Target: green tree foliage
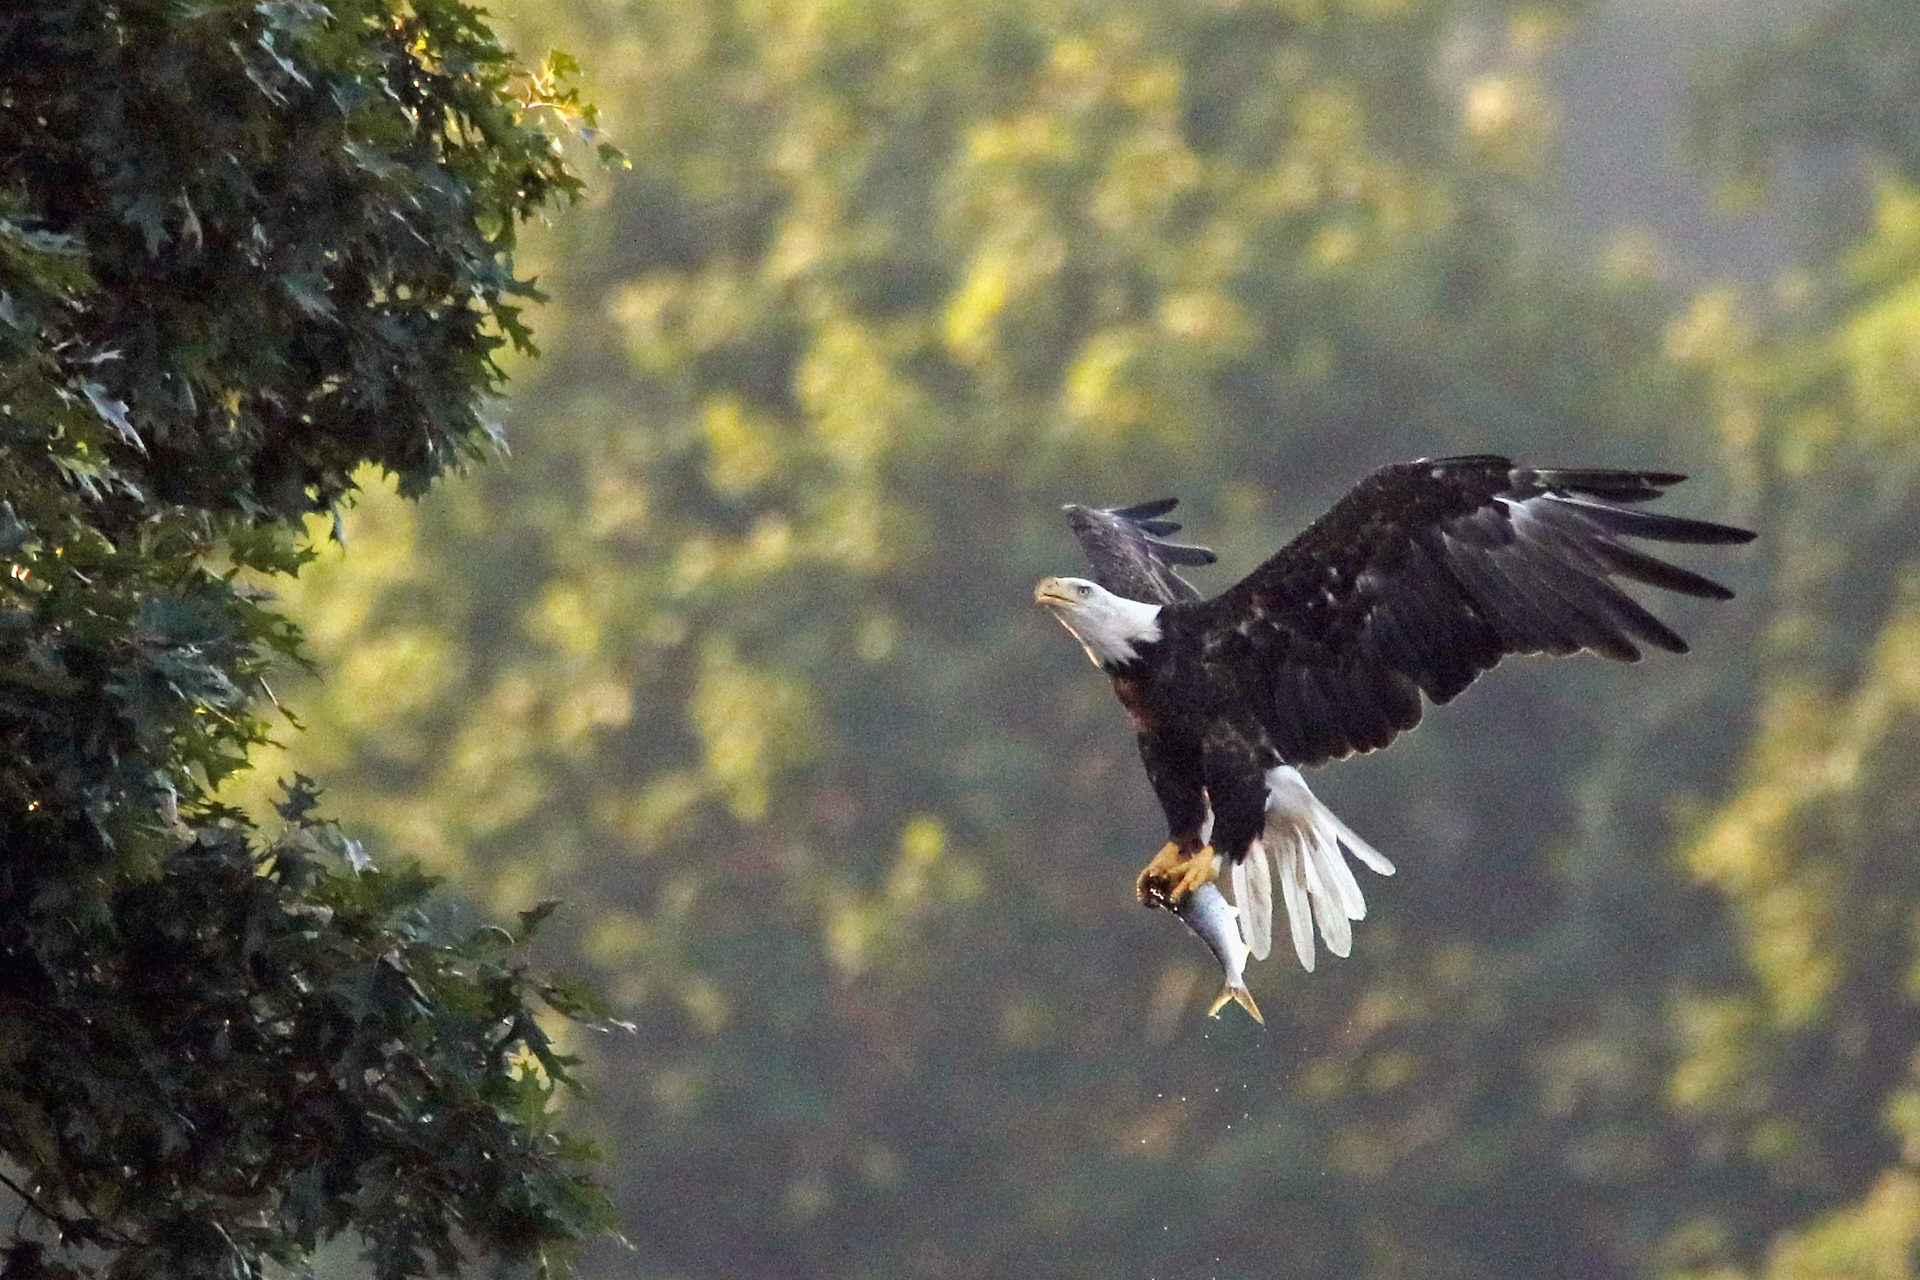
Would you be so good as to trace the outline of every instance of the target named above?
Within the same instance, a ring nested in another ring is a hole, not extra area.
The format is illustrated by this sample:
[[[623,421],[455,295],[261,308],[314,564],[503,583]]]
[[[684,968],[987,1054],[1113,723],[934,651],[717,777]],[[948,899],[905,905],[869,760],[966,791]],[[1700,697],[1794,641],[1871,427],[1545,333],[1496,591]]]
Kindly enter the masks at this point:
[[[1427,0],[1289,0],[1279,3],[745,5],[659,0],[521,15],[522,25],[601,52],[598,90],[644,163],[542,248],[559,283],[554,352],[513,407],[516,463],[414,509],[369,502],[351,524],[379,571],[303,577],[302,615],[338,668],[300,750],[395,842],[511,901],[553,892],[582,904],[573,939],[644,1026],[598,1116],[616,1147],[648,1153],[615,1174],[645,1274],[1516,1277],[1909,1275],[1918,1212],[1913,823],[1915,322],[1920,203],[1891,125],[1913,50],[1898,3],[1841,5],[1830,20],[1872,37],[1781,44],[1732,79],[1722,129],[1814,149],[1836,135],[1877,167],[1879,221],[1762,309],[1725,290],[1681,300],[1644,281],[1597,276],[1544,249],[1526,210],[1544,134],[1528,52],[1567,15]],[[1659,462],[1698,472],[1681,505],[1765,526],[1754,559],[1710,564],[1744,591],[1731,609],[1672,613],[1697,653],[1635,670],[1570,663],[1503,669],[1385,757],[1318,774],[1314,784],[1403,870],[1375,883],[1352,961],[1255,971],[1270,1029],[1198,1019],[1211,974],[1194,940],[1127,892],[1160,832],[1121,714],[1069,641],[1027,604],[1034,579],[1076,563],[1056,504],[1183,494],[1193,530],[1244,569],[1372,464],[1404,456],[1492,448],[1563,462]],[[1493,30],[1504,53],[1476,63],[1468,33]]]
[[[576,187],[535,113],[566,118],[572,97],[506,56],[473,10],[459,3],[44,0],[0,14],[0,738],[0,1167],[17,1215],[6,1275],[250,1276],[267,1260],[296,1264],[322,1239],[355,1230],[381,1277],[451,1268],[465,1250],[540,1260],[604,1218],[576,1145],[549,1125],[548,1105],[571,1071],[534,1017],[540,999],[570,1011],[579,1001],[527,972],[518,934],[463,924],[415,873],[375,871],[357,845],[317,818],[310,783],[292,785],[267,831],[212,795],[266,738],[270,668],[298,658],[298,635],[260,583],[305,561],[303,518],[335,509],[362,465],[385,467],[408,493],[492,447],[480,402],[501,380],[497,350],[528,345],[511,258],[516,225]]]
[[[1913,132],[1911,67],[1920,66],[1920,28],[1907,4],[1855,0],[1744,54],[1710,80],[1704,153],[1730,178],[1756,188],[1788,175],[1787,187],[1833,218],[1812,223],[1807,270],[1793,279],[1777,318],[1726,290],[1705,294],[1675,331],[1675,355],[1713,373],[1719,432],[1748,485],[1764,496],[1773,538],[1754,726],[1736,788],[1683,847],[1690,873],[1728,902],[1736,945],[1719,972],[1702,971],[1674,1004],[1681,1035],[1672,1091],[1728,1185],[1745,1189],[1746,1204],[1701,1217],[1677,1275],[1802,1280],[1839,1275],[1899,1280],[1920,1267],[1920,1060],[1913,1055],[1920,1022],[1920,878],[1915,871],[1914,764],[1920,731],[1920,451],[1914,429],[1920,381],[1920,145]]]

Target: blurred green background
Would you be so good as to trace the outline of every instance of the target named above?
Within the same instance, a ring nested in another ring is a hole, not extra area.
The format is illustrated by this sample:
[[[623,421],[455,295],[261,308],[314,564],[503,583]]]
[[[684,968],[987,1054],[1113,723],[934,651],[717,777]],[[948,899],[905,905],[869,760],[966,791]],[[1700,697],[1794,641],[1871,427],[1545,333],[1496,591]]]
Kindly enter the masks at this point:
[[[731,1277],[1875,1278],[1914,1276],[1920,1224],[1920,332],[1920,8],[1905,0],[1500,3],[1458,0],[500,0],[494,14],[525,54],[568,49],[633,166],[533,243],[530,263],[554,297],[504,413],[514,455],[418,505],[367,499],[292,600],[328,675],[289,696],[311,728],[262,771],[315,773],[350,827],[441,872],[489,912],[564,898],[549,958],[596,976],[639,1031],[582,1043],[597,1087],[574,1121],[599,1137],[631,1247],[590,1254],[588,1277]],[[1255,967],[1267,1027],[1201,1016],[1216,973],[1197,940],[1130,892],[1162,825],[1107,684],[1030,597],[1036,578],[1080,566],[1058,505],[1181,495],[1189,534],[1222,552],[1202,585],[1222,589],[1378,463],[1482,450],[1553,464],[1674,467],[1695,475],[1668,507],[1762,529],[1752,550],[1681,557],[1741,591],[1732,606],[1657,605],[1696,645],[1687,659],[1509,663],[1388,753],[1315,773],[1319,793],[1402,869],[1375,881],[1351,960]]]

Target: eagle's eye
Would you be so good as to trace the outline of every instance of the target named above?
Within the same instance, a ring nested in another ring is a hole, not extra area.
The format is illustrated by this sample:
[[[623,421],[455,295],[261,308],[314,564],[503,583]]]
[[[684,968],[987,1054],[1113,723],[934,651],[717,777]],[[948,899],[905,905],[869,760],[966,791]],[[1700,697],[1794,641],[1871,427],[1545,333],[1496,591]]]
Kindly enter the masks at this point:
[[[1088,598],[1091,593],[1091,588],[1086,584],[1077,584],[1075,589],[1078,596],[1083,599]]]

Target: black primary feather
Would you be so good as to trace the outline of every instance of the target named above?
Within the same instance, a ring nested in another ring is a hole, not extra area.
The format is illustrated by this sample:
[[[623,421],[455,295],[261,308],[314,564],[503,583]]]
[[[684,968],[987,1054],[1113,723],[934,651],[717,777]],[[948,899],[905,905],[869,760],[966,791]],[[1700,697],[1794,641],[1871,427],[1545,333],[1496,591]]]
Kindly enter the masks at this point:
[[[1142,602],[1162,604],[1201,600],[1201,593],[1177,573],[1176,567],[1213,564],[1218,557],[1207,548],[1164,541],[1166,536],[1180,531],[1180,523],[1163,518],[1178,505],[1178,498],[1166,498],[1122,508],[1102,509],[1070,504],[1063,509],[1091,567],[1095,582],[1117,595]]]
[[[1420,719],[1421,698],[1444,704],[1507,654],[1594,652],[1617,661],[1638,660],[1641,644],[1685,653],[1683,639],[1615,585],[1615,578],[1711,600],[1731,597],[1726,587],[1625,544],[1627,538],[1693,544],[1745,543],[1754,533],[1730,526],[1634,509],[1685,477],[1658,471],[1516,468],[1504,457],[1481,455],[1392,465],[1374,472],[1290,544],[1216,599],[1138,597],[1183,602],[1161,614],[1167,644],[1199,657],[1186,673],[1238,691],[1285,761],[1304,766],[1385,745]],[[1163,513],[1168,506],[1154,503],[1125,515],[1130,528]],[[1166,568],[1153,552],[1135,552],[1156,570]]]

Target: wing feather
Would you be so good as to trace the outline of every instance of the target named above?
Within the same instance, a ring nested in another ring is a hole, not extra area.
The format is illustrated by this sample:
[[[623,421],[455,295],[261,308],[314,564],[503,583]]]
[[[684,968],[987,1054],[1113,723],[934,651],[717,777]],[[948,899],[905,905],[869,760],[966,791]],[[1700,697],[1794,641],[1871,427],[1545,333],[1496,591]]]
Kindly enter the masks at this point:
[[[1685,477],[1657,471],[1516,468],[1504,457],[1478,456],[1401,464],[1376,471],[1279,553],[1213,601],[1183,601],[1161,614],[1162,627],[1192,635],[1209,661],[1233,666],[1233,687],[1267,691],[1255,711],[1289,763],[1309,764],[1385,745],[1421,718],[1422,697],[1444,704],[1507,654],[1593,652],[1618,661],[1636,661],[1643,645],[1685,653],[1686,641],[1617,585],[1622,581],[1703,599],[1730,599],[1726,587],[1627,544],[1626,539],[1701,545],[1743,544],[1755,535],[1745,529],[1639,508]],[[1122,519],[1132,531],[1131,573],[1170,572],[1158,542],[1168,505],[1097,514]],[[1308,868],[1280,868],[1284,897],[1306,896]]]
[[[1591,551],[1609,573],[1646,585],[1704,599],[1727,600],[1732,598],[1732,592],[1720,584],[1683,568],[1672,565],[1625,545],[1604,542],[1589,544]]]
[[[1583,610],[1607,627],[1610,639],[1620,645],[1620,653],[1599,651],[1623,661],[1637,661],[1640,655],[1628,638],[1635,638],[1671,653],[1681,654],[1689,651],[1685,640],[1634,600],[1604,579],[1573,569],[1550,577],[1536,569],[1536,575],[1572,605]]]
[[[1588,516],[1594,523],[1614,534],[1671,542],[1709,545],[1745,543],[1754,536],[1751,531],[1709,522],[1611,506],[1599,501],[1561,493],[1552,499],[1562,505],[1573,508]]]
[[[1376,673],[1363,655],[1355,661],[1339,678],[1328,682],[1332,690],[1345,695],[1345,704],[1354,717],[1355,737],[1360,749],[1371,750],[1386,745],[1397,734],[1380,699]]]
[[[1208,548],[1165,541],[1166,537],[1181,530],[1180,523],[1163,518],[1177,506],[1178,499],[1166,498],[1122,508],[1103,509],[1071,504],[1063,508],[1088,560],[1095,581],[1113,593],[1132,600],[1161,604],[1200,600],[1200,593],[1177,572],[1178,567],[1212,564],[1218,557]]]
[[[1605,611],[1581,586],[1588,581],[1578,570],[1551,565],[1547,571],[1523,552],[1493,558],[1491,568],[1518,591],[1523,592],[1542,616],[1572,641],[1570,648],[1553,651],[1565,655],[1585,649],[1619,661],[1637,661],[1640,653],[1606,620]]]
[[[1483,549],[1443,533],[1441,537],[1443,561],[1464,586],[1480,611],[1497,619],[1505,653],[1549,653],[1562,656],[1577,651],[1578,644],[1540,605],[1524,580],[1516,583],[1511,576],[1500,571]]]
[[[1378,662],[1384,667],[1404,674],[1416,689],[1430,682],[1422,675],[1430,666],[1412,628],[1404,617],[1405,605],[1395,602],[1384,602],[1375,613],[1371,636]],[[1414,704],[1418,706],[1417,691]]]

